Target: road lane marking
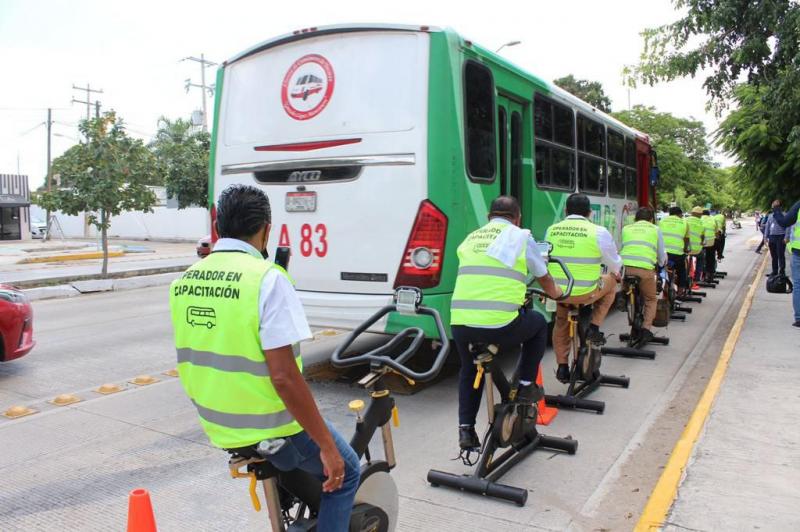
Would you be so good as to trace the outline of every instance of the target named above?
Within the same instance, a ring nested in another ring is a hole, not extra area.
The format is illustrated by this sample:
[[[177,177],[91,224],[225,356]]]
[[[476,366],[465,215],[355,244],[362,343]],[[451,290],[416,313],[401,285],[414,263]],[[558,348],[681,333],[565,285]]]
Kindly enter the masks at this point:
[[[757,286],[759,286],[767,261],[763,260],[746,296],[736,320],[726,340],[716,366],[703,393],[682,434],[672,451],[664,470],[652,492],[635,528],[636,532],[645,532],[660,528],[663,524],[673,504],[687,464],[692,455],[694,448],[723,382],[732,355],[742,330],[744,322],[750,310]]]

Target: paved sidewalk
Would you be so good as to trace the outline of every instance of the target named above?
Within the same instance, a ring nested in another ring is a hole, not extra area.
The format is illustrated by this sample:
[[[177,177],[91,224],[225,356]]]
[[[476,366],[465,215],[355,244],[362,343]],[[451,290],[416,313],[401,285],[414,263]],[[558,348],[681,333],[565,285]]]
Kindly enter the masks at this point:
[[[664,530],[800,530],[800,514],[797,509],[800,502],[800,425],[797,414],[800,397],[800,330],[792,327],[791,295],[767,294],[762,277],[718,396],[709,415],[703,434],[696,444],[672,509],[665,523]]]

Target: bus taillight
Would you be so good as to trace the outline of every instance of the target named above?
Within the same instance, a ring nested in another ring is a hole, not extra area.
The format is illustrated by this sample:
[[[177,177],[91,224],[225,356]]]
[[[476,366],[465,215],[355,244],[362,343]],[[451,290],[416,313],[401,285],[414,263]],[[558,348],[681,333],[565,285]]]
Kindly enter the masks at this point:
[[[430,201],[424,200],[420,206],[403,254],[396,278],[394,286],[413,286],[421,288],[428,288],[436,286],[440,283],[447,228],[447,217]]]
[[[211,240],[212,245],[218,240],[219,236],[216,229],[216,210],[215,205],[212,205],[210,210]]]

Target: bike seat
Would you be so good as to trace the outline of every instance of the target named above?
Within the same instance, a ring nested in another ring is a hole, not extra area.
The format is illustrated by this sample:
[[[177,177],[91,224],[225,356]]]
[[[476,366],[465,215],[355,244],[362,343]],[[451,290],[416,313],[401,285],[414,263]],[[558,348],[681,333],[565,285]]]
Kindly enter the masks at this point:
[[[625,275],[624,280],[625,283],[630,284],[637,284],[640,282],[640,278],[638,276],[632,275]]]
[[[469,343],[469,351],[473,358],[473,359],[477,359],[482,356],[488,354],[492,355],[496,355],[499,351],[500,347],[498,344],[492,344],[480,342],[476,343]]]

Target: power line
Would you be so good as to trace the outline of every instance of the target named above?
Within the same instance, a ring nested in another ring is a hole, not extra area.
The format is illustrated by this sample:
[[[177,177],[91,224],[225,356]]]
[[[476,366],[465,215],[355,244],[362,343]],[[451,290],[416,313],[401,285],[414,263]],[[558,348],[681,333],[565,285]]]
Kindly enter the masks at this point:
[[[207,125],[207,116],[206,93],[207,91],[209,95],[213,95],[214,89],[214,85],[206,85],[205,76],[205,71],[208,67],[217,65],[217,63],[205,59],[204,54],[201,53],[200,58],[190,56],[183,59],[180,61],[193,61],[200,64],[201,76],[201,83],[199,84],[192,83],[191,78],[187,79],[185,83],[186,92],[188,93],[191,87],[201,88],[203,121],[202,123],[204,132],[208,130]]]
[[[104,93],[102,89],[92,89],[88,83],[86,87],[78,87],[73,84],[73,89],[76,90],[86,91],[86,100],[78,100],[74,98],[72,100],[73,103],[80,103],[86,105],[86,119],[88,120],[92,117],[90,116],[91,110],[91,106],[94,105],[96,113],[96,118],[100,118],[99,117],[100,102],[96,99],[95,102],[91,102],[91,94],[92,92],[100,94]]]

